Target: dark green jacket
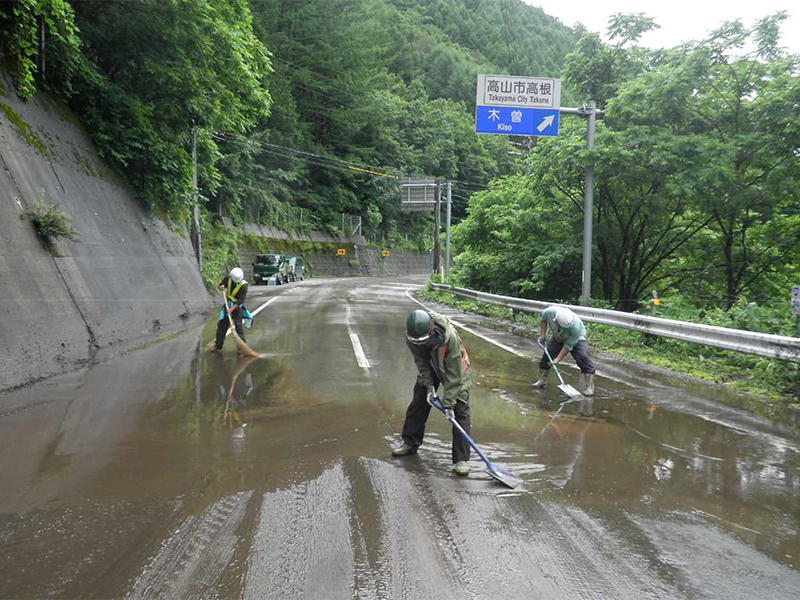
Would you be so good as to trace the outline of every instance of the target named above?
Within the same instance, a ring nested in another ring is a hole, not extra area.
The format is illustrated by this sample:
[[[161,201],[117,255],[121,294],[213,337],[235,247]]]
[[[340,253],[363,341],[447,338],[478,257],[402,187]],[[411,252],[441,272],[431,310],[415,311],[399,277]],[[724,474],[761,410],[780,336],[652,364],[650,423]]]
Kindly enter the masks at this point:
[[[417,382],[426,387],[434,384],[434,379],[438,379],[443,385],[442,403],[449,408],[453,408],[457,400],[468,402],[472,375],[468,353],[459,335],[446,317],[435,313],[431,313],[434,321],[434,330],[435,342],[433,346],[423,345],[417,345],[407,341],[408,346],[414,358],[418,371]]]

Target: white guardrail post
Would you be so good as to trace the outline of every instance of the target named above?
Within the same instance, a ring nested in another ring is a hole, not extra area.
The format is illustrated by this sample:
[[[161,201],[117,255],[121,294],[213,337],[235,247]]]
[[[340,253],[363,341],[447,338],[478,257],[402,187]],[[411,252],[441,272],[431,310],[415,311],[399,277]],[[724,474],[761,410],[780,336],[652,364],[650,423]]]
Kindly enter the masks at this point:
[[[605,309],[592,308],[584,306],[560,305],[568,307],[584,321],[620,327],[640,332],[723,349],[794,362],[800,362],[800,338],[759,333],[701,324],[692,323]],[[482,302],[506,307],[528,313],[541,313],[554,303],[502,296],[439,284],[430,284],[434,290],[449,293]]]

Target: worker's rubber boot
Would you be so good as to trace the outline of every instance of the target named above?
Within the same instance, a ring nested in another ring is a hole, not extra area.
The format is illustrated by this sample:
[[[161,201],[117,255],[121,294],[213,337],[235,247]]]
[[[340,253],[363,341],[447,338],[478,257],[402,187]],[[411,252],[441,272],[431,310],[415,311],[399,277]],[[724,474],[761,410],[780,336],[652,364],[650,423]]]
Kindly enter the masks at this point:
[[[539,380],[533,383],[532,387],[537,389],[545,387],[547,383],[547,379],[549,375],[550,371],[549,369],[540,369],[540,375]]]
[[[452,469],[455,474],[459,476],[466,476],[470,474],[470,469],[466,461],[459,461],[454,464]]]
[[[418,449],[417,447],[411,446],[405,443],[392,448],[391,454],[396,457],[404,456],[417,453]]]
[[[583,389],[582,393],[586,396],[593,396],[595,388],[594,385],[594,374],[588,374],[580,373],[580,384]]]

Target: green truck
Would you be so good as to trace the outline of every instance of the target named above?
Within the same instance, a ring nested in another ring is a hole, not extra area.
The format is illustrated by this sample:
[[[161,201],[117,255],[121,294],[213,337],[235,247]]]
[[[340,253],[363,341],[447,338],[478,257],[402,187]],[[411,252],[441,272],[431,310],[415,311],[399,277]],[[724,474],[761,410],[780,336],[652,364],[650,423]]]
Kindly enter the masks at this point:
[[[288,275],[289,281],[301,281],[305,279],[306,273],[304,259],[302,256],[291,256],[287,261],[289,265],[288,270]]]
[[[289,272],[289,263],[283,254],[271,254],[258,254],[253,265],[253,284],[268,284],[270,279],[274,277],[277,285],[290,281]]]

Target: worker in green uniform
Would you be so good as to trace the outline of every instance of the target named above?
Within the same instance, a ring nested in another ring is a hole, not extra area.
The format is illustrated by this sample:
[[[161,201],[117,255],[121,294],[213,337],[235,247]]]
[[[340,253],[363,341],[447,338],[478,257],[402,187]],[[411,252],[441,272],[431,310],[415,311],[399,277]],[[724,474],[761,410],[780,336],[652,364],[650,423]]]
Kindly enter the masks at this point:
[[[581,371],[580,384],[583,388],[582,393],[587,396],[594,395],[594,380],[596,369],[595,364],[589,353],[589,346],[586,340],[586,330],[580,318],[572,311],[566,307],[552,306],[543,311],[541,318],[539,344],[545,345],[548,326],[552,331],[552,336],[546,347],[549,354],[553,359],[552,364],[559,364],[570,352]],[[542,388],[546,385],[551,366],[547,353],[543,353],[539,364],[540,372],[539,380],[533,384],[533,388]]]
[[[423,440],[426,424],[431,408],[431,399],[436,396],[440,384],[443,389],[441,399],[446,411],[454,418],[468,435],[470,431],[470,410],[469,401],[471,382],[471,368],[468,354],[459,335],[446,317],[423,310],[414,310],[407,319],[407,345],[413,356],[418,372],[414,387],[412,400],[407,409],[402,434],[403,443],[392,449],[393,456],[403,456],[416,453]],[[452,431],[452,454],[453,472],[463,477],[469,474],[468,462],[470,454],[470,445],[454,425]]]

